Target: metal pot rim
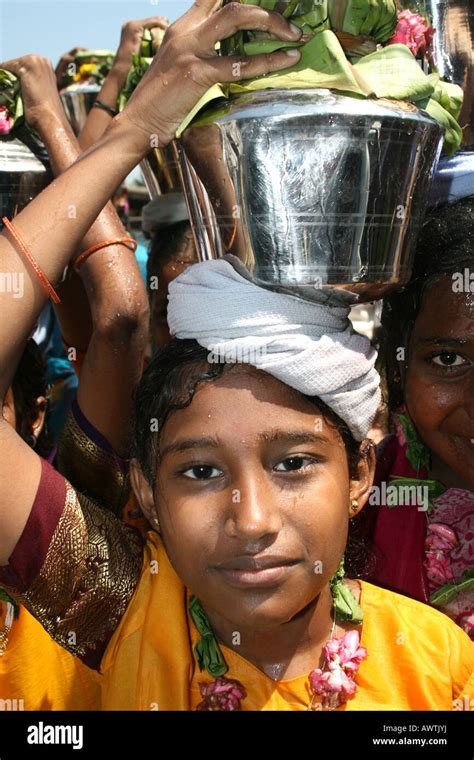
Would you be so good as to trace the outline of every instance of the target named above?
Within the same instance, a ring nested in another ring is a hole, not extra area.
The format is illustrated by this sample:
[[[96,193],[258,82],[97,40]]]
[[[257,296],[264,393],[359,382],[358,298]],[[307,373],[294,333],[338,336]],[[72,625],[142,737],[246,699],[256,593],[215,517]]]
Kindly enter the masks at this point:
[[[197,118],[197,123],[188,126],[184,133],[196,126],[202,126],[213,121],[225,122],[234,119],[237,113],[240,119],[246,118],[245,111],[248,107],[248,117],[253,119],[259,116],[258,107],[275,109],[271,116],[278,116],[278,109],[287,116],[291,115],[292,107],[298,108],[294,115],[304,115],[306,111],[313,113],[318,104],[323,109],[331,108],[331,113],[335,116],[349,114],[355,116],[391,117],[417,122],[430,123],[442,130],[437,121],[427,113],[411,103],[387,98],[357,98],[327,88],[275,89],[268,89],[235,94],[223,101],[214,101],[208,104]],[[269,115],[266,109],[265,116]],[[221,112],[216,116],[216,111]]]

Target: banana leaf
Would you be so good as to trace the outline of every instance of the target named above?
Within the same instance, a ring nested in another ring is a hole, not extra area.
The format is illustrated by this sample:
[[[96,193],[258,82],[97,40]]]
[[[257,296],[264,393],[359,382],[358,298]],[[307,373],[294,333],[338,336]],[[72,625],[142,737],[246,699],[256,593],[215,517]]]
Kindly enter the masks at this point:
[[[325,22],[326,28],[330,28],[327,7],[327,0],[315,6],[309,13],[297,16],[291,16],[291,22],[297,26],[306,25],[315,29]]]
[[[328,10],[332,29],[356,35],[367,35],[373,37],[378,44],[386,42],[392,37],[397,25],[398,18],[395,0],[328,0]]]
[[[140,56],[133,52],[132,59],[132,64],[127,77],[125,85],[118,99],[117,107],[119,111],[122,111],[132,94],[151,64],[153,58]]]
[[[395,486],[396,488],[403,489],[412,487],[416,488],[421,487],[428,490],[428,494],[427,514],[430,514],[434,510],[433,500],[441,495],[446,491],[446,487],[438,481],[429,479],[424,479],[412,478],[401,476],[391,476],[390,482],[390,486]],[[405,491],[401,490],[402,495]],[[401,504],[402,500],[398,503]],[[390,505],[387,505],[390,509]]]
[[[284,0],[237,0],[237,2],[259,6],[267,10],[279,12],[289,21],[300,27],[304,34],[314,34],[321,30],[330,28],[327,11],[327,0],[289,0],[285,6]],[[221,42],[221,49],[224,55],[243,54],[253,55],[279,49],[264,45],[260,46],[256,44],[257,40],[261,42],[265,39],[274,41],[268,33],[244,30],[237,32],[229,38]],[[232,0],[225,0],[226,3]],[[252,43],[250,47],[246,46]]]
[[[459,124],[453,116],[432,96],[425,105],[417,101],[416,105],[424,110],[444,127],[445,131],[444,140],[444,150],[448,156],[452,156],[460,148],[462,141],[462,130]]]
[[[414,101],[432,97],[440,77],[436,74],[426,75],[418,64],[407,46],[400,44],[394,44],[362,57],[354,65],[357,70],[372,87],[377,97],[382,98],[390,98]]]
[[[458,120],[462,108],[463,100],[463,92],[461,86],[444,81],[440,79],[437,84],[434,92],[432,98],[438,102],[454,119]]]
[[[186,128],[193,122],[193,126],[203,123],[207,123],[205,116],[205,114],[200,115],[200,114],[210,102],[220,100],[218,99],[227,98],[227,89],[225,85],[214,84],[202,97],[186,117],[180,125],[176,133],[176,137],[179,138]],[[216,115],[213,111],[213,120]]]
[[[359,77],[352,64],[348,61],[335,33],[326,29],[301,47],[301,57],[297,64],[283,70],[256,79],[238,83],[232,83],[229,87],[229,93],[241,93],[271,88],[282,89],[315,88],[334,88],[361,95],[370,95],[373,89],[364,82],[364,77]]]
[[[443,607],[454,599],[459,593],[467,591],[474,590],[474,569],[469,569],[463,573],[459,582],[455,583],[445,584],[435,591],[430,597],[430,604],[436,607]]]

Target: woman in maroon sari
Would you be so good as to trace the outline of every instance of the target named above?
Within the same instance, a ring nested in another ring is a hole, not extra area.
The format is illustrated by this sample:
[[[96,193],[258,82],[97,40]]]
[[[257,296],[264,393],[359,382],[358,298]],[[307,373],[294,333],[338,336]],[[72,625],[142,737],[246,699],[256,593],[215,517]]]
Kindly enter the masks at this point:
[[[360,530],[371,535],[374,551],[368,576],[373,582],[436,606],[449,615],[473,637],[474,625],[474,282],[474,198],[470,197],[434,210],[426,218],[419,241],[414,274],[407,289],[386,299],[382,317],[386,335],[385,356],[390,411],[394,413],[394,433],[379,446],[378,467],[370,507],[360,518]]]

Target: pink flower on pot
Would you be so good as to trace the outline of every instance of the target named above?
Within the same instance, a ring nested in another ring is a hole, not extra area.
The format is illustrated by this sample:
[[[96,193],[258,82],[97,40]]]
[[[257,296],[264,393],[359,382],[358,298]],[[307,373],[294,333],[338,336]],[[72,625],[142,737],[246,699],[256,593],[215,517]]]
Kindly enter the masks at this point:
[[[4,106],[0,106],[0,135],[8,135],[13,127],[13,119],[10,115],[7,108]]]
[[[408,10],[404,10],[398,14],[398,23],[394,35],[387,44],[401,43],[406,45],[415,57],[419,56],[423,57],[431,52],[435,30],[426,20],[419,15]]]

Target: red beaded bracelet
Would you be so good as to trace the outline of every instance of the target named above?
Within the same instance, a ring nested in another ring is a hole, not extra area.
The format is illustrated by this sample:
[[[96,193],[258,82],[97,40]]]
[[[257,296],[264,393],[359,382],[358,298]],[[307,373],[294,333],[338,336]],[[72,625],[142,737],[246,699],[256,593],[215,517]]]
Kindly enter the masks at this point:
[[[45,291],[55,304],[59,304],[61,301],[55,290],[47,277],[30,252],[20,236],[6,216],[1,219],[3,223],[34,270],[42,286]]]
[[[134,253],[139,245],[134,238],[128,237],[122,238],[107,240],[92,246],[78,256],[75,261],[74,264],[75,271],[78,272],[82,264],[94,253],[106,247],[114,245],[123,245],[130,248]]]

